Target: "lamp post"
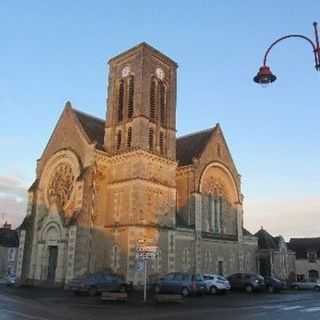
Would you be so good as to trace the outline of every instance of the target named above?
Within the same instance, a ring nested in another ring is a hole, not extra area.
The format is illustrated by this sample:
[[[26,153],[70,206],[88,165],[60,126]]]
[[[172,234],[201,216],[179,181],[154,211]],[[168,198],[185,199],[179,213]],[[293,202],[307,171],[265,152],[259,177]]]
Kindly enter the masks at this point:
[[[291,34],[281,37],[272,43],[266,51],[263,60],[263,64],[260,68],[257,74],[253,79],[257,84],[266,85],[270,84],[276,80],[277,78],[271,71],[270,67],[267,64],[267,59],[270,52],[273,47],[280,42],[289,38],[300,38],[305,40],[310,43],[312,47],[314,58],[315,67],[316,71],[320,71],[320,55],[319,38],[318,33],[317,24],[315,21],[313,24],[315,37],[315,41],[313,41],[309,38],[303,35],[297,34]]]

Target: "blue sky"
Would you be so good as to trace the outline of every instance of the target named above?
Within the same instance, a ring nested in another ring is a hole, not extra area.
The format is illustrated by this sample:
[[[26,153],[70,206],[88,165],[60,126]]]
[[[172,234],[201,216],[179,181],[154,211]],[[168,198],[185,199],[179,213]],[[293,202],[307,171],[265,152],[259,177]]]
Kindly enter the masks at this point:
[[[286,235],[319,235],[319,228],[314,226],[314,219],[318,219],[320,212],[319,126],[320,110],[318,100],[320,73],[314,72],[312,51],[309,44],[299,39],[291,39],[279,44],[270,54],[269,64],[279,79],[269,88],[263,89],[251,81],[261,64],[265,49],[278,37],[290,33],[300,33],[313,38],[313,21],[319,20],[320,5],[319,1],[230,1],[67,1],[4,1],[0,2],[1,39],[0,62],[0,213],[15,224],[24,216],[25,189],[34,180],[36,159],[40,156],[63,108],[64,102],[69,99],[79,109],[103,118],[105,114],[107,59],[143,41],[147,42],[169,56],[179,64],[178,76],[177,127],[179,135],[213,126],[217,121],[221,124],[238,168],[242,176],[245,199],[245,224],[253,231],[262,225],[272,232]]]

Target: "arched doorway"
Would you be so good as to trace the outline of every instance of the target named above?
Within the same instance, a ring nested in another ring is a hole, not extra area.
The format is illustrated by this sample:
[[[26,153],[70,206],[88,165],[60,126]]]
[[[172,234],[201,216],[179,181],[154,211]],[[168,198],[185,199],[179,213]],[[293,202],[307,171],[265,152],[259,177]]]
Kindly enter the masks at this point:
[[[47,281],[51,283],[54,283],[56,278],[56,273],[58,258],[58,240],[59,236],[57,228],[53,226],[49,227],[47,232],[48,256],[48,264],[47,277]]]

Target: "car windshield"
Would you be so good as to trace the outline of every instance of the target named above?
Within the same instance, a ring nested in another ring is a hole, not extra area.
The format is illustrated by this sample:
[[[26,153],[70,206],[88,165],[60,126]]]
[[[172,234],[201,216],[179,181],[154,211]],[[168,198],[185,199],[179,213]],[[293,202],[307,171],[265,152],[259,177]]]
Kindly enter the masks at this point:
[[[225,278],[221,276],[217,276],[217,279],[221,281],[226,281],[226,279]]]

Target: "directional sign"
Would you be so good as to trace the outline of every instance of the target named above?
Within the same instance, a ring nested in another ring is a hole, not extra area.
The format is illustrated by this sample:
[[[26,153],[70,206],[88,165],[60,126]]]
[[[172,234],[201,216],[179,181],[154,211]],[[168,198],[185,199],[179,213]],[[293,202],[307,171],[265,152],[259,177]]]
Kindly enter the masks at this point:
[[[140,247],[144,250],[142,251],[149,252],[156,252],[158,251],[158,247],[156,246],[142,246],[144,247]]]
[[[136,257],[138,259],[154,259],[156,257],[156,253],[150,252],[137,252]]]

